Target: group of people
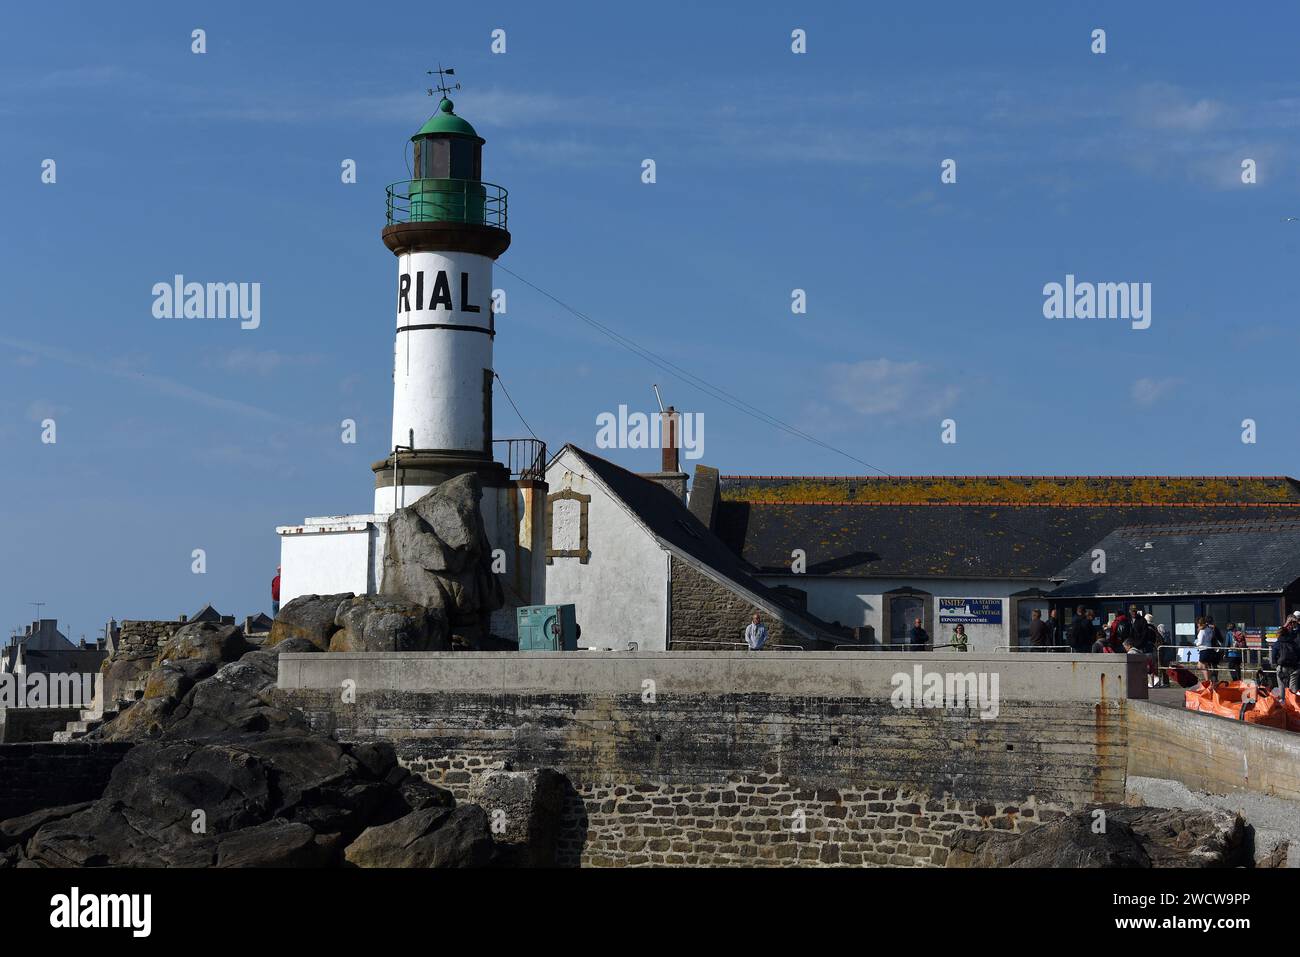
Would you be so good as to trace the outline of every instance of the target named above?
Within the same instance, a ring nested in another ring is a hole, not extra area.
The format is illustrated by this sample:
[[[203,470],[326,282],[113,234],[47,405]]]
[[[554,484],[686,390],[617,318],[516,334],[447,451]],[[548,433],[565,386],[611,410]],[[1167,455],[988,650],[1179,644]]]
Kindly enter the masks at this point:
[[[1029,646],[1041,651],[1068,650],[1077,653],[1141,654],[1147,656],[1149,683],[1154,685],[1162,680],[1159,665],[1160,646],[1175,644],[1163,623],[1156,623],[1152,614],[1143,612],[1134,604],[1101,626],[1095,610],[1079,605],[1069,629],[1064,628],[1054,608],[1044,620],[1041,610],[1033,609],[1029,631]],[[1196,619],[1197,665],[1203,680],[1216,682],[1220,665],[1225,665],[1233,681],[1241,680],[1243,662],[1248,645],[1245,630],[1229,622],[1225,632],[1207,615]],[[1300,611],[1295,611],[1287,618],[1270,650],[1270,663],[1276,670],[1277,686],[1300,694]],[[905,651],[923,651],[932,647],[930,636],[918,615],[908,631]],[[749,650],[760,650],[768,639],[768,630],[755,613],[743,636]],[[967,651],[967,637],[964,625],[957,623],[949,640],[949,648],[960,651]]]
[[[1133,604],[1126,613],[1122,611],[1104,626],[1098,626],[1095,611],[1079,605],[1064,642],[1075,653],[1133,653],[1147,655],[1149,682],[1155,684],[1163,680],[1159,673],[1159,648],[1174,643],[1163,623],[1156,623],[1150,613],[1143,613]],[[1240,681],[1249,646],[1244,628],[1232,622],[1221,628],[1209,614],[1197,618],[1195,628],[1196,666],[1203,681],[1218,682],[1220,667],[1225,667],[1232,681]],[[1276,669],[1277,686],[1300,694],[1300,610],[1287,617],[1269,651],[1269,664]],[[1053,608],[1051,624],[1043,629],[1031,628],[1031,644],[1059,644],[1060,628]],[[1045,634],[1044,640],[1035,641],[1035,636]],[[1035,611],[1035,620],[1041,616]]]

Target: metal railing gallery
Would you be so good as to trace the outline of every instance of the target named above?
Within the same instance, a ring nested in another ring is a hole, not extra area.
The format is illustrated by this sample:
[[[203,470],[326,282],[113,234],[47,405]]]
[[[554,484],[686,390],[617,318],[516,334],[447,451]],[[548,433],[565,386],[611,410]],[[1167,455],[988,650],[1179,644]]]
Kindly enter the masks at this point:
[[[507,226],[507,190],[499,185],[472,180],[430,178],[396,182],[386,188],[388,225],[425,222],[446,222],[488,226],[504,230]]]

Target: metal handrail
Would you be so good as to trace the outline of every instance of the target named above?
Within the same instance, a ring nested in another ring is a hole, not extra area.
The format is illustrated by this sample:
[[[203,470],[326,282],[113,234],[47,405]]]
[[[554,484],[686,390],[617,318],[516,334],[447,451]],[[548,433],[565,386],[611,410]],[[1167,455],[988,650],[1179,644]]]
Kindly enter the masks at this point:
[[[547,450],[544,442],[534,438],[520,438],[516,439],[493,439],[493,447],[505,446],[503,453],[494,453],[498,460],[503,462],[510,471],[512,479],[528,479],[544,481],[547,461]]]
[[[743,638],[732,641],[709,639],[681,639],[682,644],[718,646],[732,650],[749,650]],[[769,641],[763,645],[760,651],[769,649],[807,651],[803,646]]]
[[[386,217],[388,225],[423,222],[447,222],[480,225],[506,230],[507,226],[507,190],[499,185],[472,180],[427,178],[392,183],[386,187],[387,206]]]
[[[1011,645],[996,645],[994,651],[1025,652],[1048,651],[1058,652],[1063,650],[1067,651],[1072,650],[1072,646],[1067,644],[1057,645],[1037,645],[1027,644]]]

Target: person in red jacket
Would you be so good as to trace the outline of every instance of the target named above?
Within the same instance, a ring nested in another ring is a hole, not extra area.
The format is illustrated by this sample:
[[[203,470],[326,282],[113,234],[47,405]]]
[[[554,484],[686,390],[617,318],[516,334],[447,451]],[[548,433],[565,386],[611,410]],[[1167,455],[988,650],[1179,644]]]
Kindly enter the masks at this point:
[[[273,602],[273,613],[272,617],[275,617],[278,613],[280,602],[280,578],[281,566],[277,566],[277,572],[271,583],[271,591]]]

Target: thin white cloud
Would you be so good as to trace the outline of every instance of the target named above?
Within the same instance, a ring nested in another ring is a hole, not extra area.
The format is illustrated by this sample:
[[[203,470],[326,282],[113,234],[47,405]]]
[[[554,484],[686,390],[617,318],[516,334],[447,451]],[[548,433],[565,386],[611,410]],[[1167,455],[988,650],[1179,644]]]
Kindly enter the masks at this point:
[[[1204,131],[1216,123],[1225,113],[1225,105],[1217,100],[1190,97],[1177,87],[1163,83],[1150,83],[1140,87],[1134,92],[1132,120],[1139,125],[1157,129],[1190,132]]]
[[[37,399],[29,403],[26,412],[27,420],[34,422],[41,422],[48,418],[57,419],[65,411],[66,407],[58,405],[50,399]]]
[[[956,386],[940,382],[935,371],[922,363],[914,361],[897,362],[886,358],[879,358],[850,363],[834,363],[829,368],[831,398],[862,416],[893,415],[932,415],[944,411],[957,397],[959,390]]]
[[[322,360],[320,356],[315,354],[299,355],[287,355],[274,350],[234,349],[209,356],[204,362],[205,366],[236,374],[251,375],[267,377],[286,367],[318,365]]]
[[[135,383],[163,395],[188,401],[218,411],[225,411],[263,420],[296,426],[292,420],[273,412],[242,402],[206,392],[174,379],[130,369],[96,356],[81,355],[35,342],[0,337],[0,344],[72,366]]]
[[[1131,390],[1132,398],[1141,405],[1152,405],[1171,393],[1182,383],[1182,379],[1172,378],[1156,379],[1148,377],[1143,377],[1134,381]]]

